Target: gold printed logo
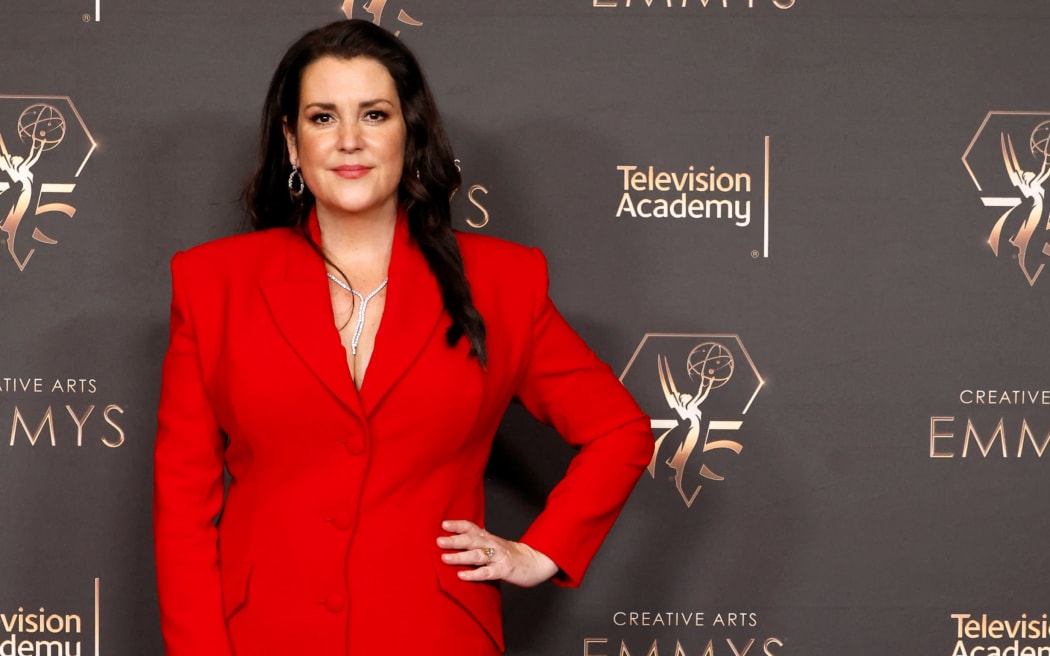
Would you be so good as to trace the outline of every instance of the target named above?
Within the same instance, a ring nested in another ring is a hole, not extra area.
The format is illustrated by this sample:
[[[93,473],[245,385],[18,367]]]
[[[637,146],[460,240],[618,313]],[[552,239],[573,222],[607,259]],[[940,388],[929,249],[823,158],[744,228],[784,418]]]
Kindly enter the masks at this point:
[[[988,232],[988,243],[996,258],[1005,252],[1014,258],[1030,286],[1034,286],[1043,271],[1050,253],[1050,219],[1047,208],[1045,183],[1050,177],[1050,112],[1027,112],[993,111],[988,113],[961,159],[980,193],[984,207],[998,208],[1001,213]]]
[[[740,235],[747,241],[758,236],[756,231],[761,230],[761,248],[751,248],[751,258],[770,258],[772,144],[770,135],[765,135],[761,147],[762,158],[761,169],[757,168],[758,144],[740,144],[736,152],[715,153],[718,164],[711,162],[712,154],[704,154],[704,160],[686,165],[671,165],[641,161],[629,161],[615,165],[618,198],[613,216],[618,220],[640,219],[650,222],[673,222],[684,226],[714,225],[732,226],[743,231]]]
[[[39,245],[54,245],[59,242],[53,235],[53,229],[62,227],[55,221],[73,217],[77,209],[68,202],[77,185],[76,181],[97,145],[69,97],[0,96],[0,241],[20,271],[24,271]]]
[[[655,479],[659,470],[667,474],[687,508],[693,505],[705,481],[724,481],[725,451],[739,456],[744,445],[735,438],[743,425],[743,420],[763,384],[761,377],[738,335],[678,334],[647,334],[642,340],[620,378],[650,417],[655,440],[654,453],[647,471]]]
[[[482,201],[490,192],[488,188],[481,184],[464,185],[467,189],[465,195],[465,202],[471,206],[463,220],[470,227],[476,229],[484,228],[489,224],[491,216],[489,211]],[[462,161],[456,158],[455,165],[458,171],[462,172]],[[452,199],[454,202],[459,195],[458,190],[453,195]]]
[[[86,605],[80,604],[70,610],[68,606],[57,611],[51,605],[38,603],[29,604],[10,599],[5,588],[0,595],[0,656],[32,655],[76,656],[92,654],[100,656],[100,578],[94,578],[93,611],[91,615],[84,613]],[[63,595],[63,607],[68,603],[70,595]]]
[[[405,7],[405,2],[385,0],[366,0],[361,10],[370,16],[374,24],[383,26],[394,31],[395,35],[400,35],[401,26],[420,27],[424,24],[410,15]],[[342,10],[347,19],[354,18],[355,8],[355,0],[343,0]]]

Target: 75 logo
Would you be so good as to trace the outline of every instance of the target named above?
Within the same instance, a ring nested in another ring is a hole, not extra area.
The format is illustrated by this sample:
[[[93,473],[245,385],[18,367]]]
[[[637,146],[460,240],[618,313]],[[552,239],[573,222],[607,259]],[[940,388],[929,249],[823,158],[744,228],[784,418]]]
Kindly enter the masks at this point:
[[[55,245],[58,241],[47,234],[48,224],[56,214],[71,219],[77,210],[69,201],[76,187],[76,180],[97,145],[69,97],[0,96],[0,238],[6,247],[6,251],[20,271],[24,271],[39,245]]]

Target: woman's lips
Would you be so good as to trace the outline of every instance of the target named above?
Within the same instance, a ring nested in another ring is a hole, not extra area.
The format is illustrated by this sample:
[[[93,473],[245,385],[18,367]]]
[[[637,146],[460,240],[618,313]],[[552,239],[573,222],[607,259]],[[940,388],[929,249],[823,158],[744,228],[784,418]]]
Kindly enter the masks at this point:
[[[333,169],[336,174],[345,179],[357,179],[362,177],[371,171],[370,167],[359,165],[343,165]]]

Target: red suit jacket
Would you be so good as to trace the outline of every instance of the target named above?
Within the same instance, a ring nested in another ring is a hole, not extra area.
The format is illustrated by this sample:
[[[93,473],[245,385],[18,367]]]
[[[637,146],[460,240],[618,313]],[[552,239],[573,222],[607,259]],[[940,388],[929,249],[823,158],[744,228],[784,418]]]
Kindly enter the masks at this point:
[[[303,237],[288,229],[272,229],[205,244],[174,256],[170,345],[164,365],[155,460],[154,526],[162,626],[168,656],[240,656],[417,653],[455,656],[499,654],[503,646],[498,586],[460,581],[435,544],[442,519],[484,520],[483,475],[495,431],[509,402],[517,396],[535,417],[554,426],[567,441],[581,449],[522,540],[559,564],[558,582],[576,586],[653,452],[650,424],[616,378],[569,327],[548,299],[545,261],[539,251],[476,235],[457,236],[475,304],[487,324],[488,365],[482,370],[463,339],[452,349],[444,336],[449,323],[435,279],[400,219],[391,256],[386,306],[362,389],[356,391],[334,321],[324,263]],[[224,504],[224,465],[231,479]]]

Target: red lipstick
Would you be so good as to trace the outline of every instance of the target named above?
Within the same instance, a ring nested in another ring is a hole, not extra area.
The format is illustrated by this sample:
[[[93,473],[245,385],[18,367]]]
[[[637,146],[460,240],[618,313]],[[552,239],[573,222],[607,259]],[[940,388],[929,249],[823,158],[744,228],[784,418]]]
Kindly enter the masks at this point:
[[[371,171],[371,167],[360,165],[342,165],[332,170],[341,177],[347,179],[359,179]]]

